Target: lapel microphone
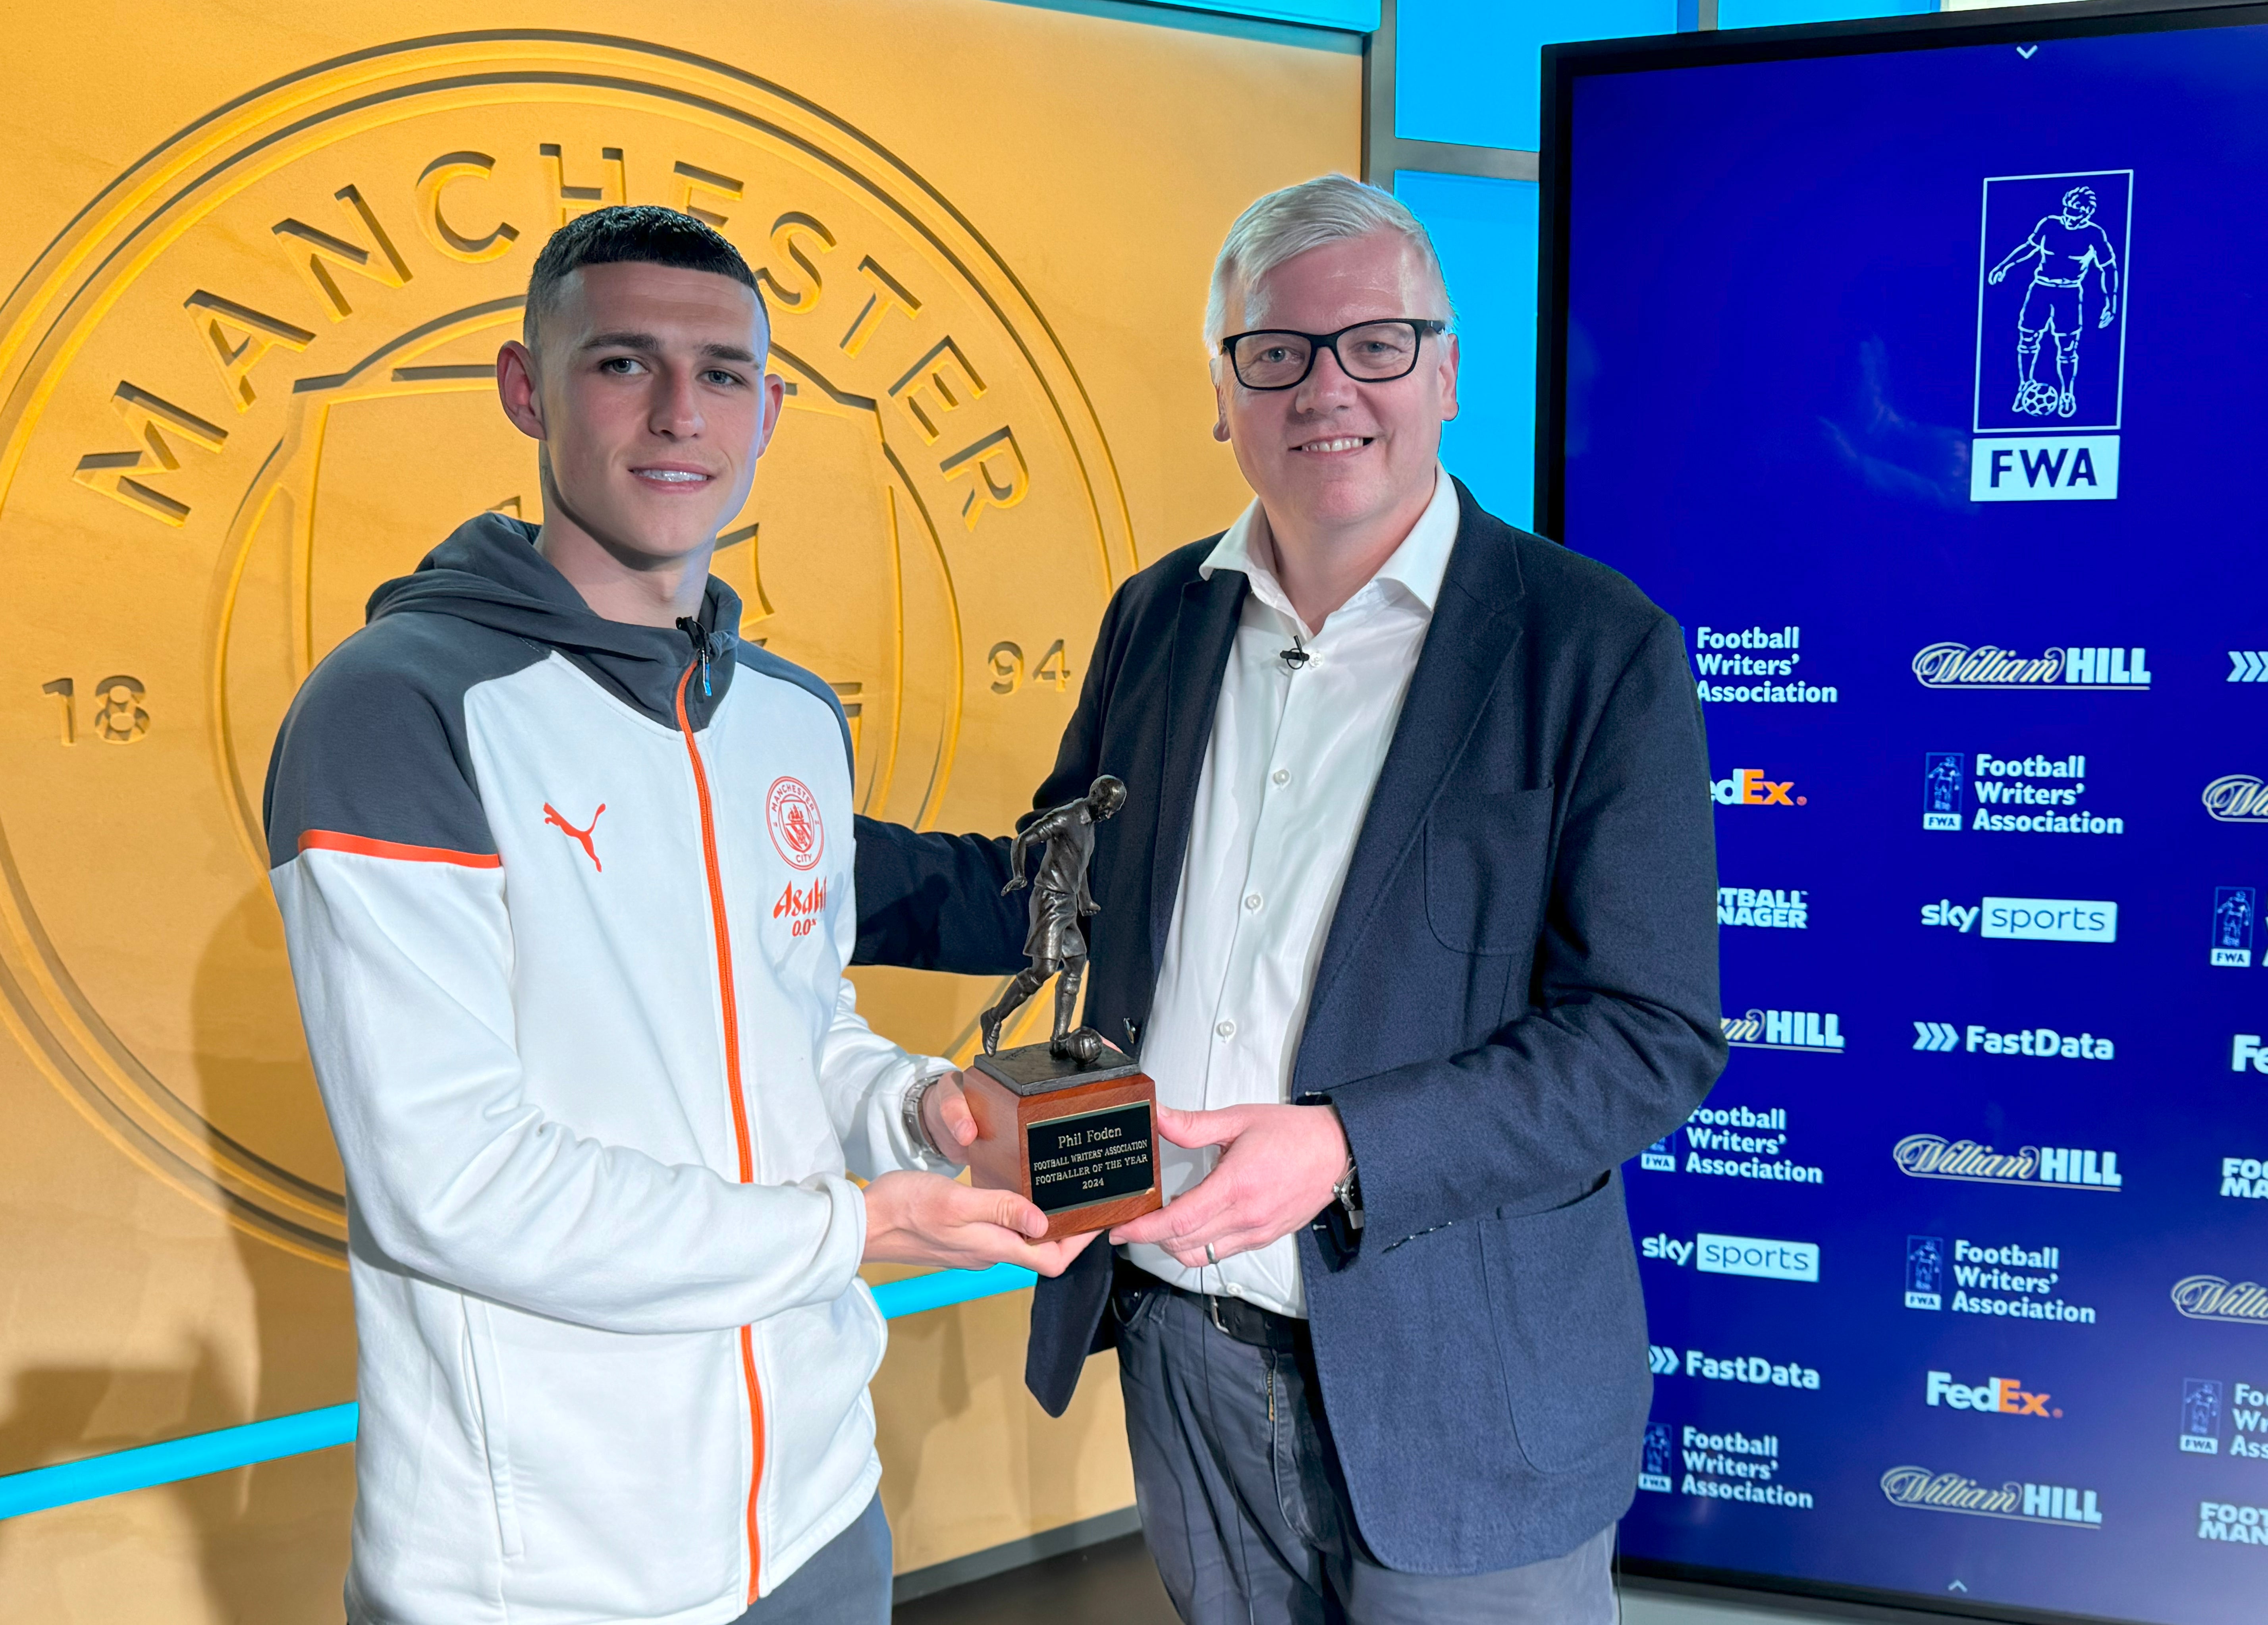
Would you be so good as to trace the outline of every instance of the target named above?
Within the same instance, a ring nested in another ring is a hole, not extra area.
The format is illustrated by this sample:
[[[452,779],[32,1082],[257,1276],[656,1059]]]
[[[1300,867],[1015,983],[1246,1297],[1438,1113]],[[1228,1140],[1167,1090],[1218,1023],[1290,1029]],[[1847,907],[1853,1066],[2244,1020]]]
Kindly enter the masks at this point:
[[[1293,645],[1291,648],[1279,652],[1279,657],[1290,669],[1296,672],[1314,658],[1304,649],[1299,634],[1295,631]]]

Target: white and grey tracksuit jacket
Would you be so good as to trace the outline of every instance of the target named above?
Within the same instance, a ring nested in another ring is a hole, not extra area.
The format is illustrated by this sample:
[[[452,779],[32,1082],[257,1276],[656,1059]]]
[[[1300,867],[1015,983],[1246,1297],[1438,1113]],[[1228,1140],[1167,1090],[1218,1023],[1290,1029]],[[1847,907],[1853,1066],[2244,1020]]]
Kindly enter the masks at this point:
[[[737,639],[739,600],[712,580],[699,620],[682,632],[603,621],[531,546],[532,528],[492,513],[473,521],[371,602],[370,623],[318,666],[291,709],[272,761],[266,802],[272,873],[317,1079],[345,1167],[361,1405],[348,1614],[359,1625],[731,1621],[860,1514],[880,1478],[867,1385],[885,1348],[885,1325],[857,1273],[865,1237],[859,1176],[925,1164],[901,1120],[906,1090],[944,1065],[909,1055],[867,1030],[843,974],[856,934],[850,741],[838,703],[812,676]]]

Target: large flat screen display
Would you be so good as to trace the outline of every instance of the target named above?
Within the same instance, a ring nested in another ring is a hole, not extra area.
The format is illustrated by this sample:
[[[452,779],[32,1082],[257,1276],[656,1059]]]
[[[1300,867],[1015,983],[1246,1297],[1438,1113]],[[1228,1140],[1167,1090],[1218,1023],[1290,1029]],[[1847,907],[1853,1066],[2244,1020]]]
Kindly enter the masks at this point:
[[[2268,7],[1759,35],[1561,49],[1550,59],[1539,528],[1625,572],[1681,622],[1710,743],[1718,845],[1727,1072],[1705,1107],[1626,1170],[1652,1326],[1655,1405],[1623,1551],[1638,1567],[1912,1601],[1977,1616],[2250,1625],[2268,1620]]]

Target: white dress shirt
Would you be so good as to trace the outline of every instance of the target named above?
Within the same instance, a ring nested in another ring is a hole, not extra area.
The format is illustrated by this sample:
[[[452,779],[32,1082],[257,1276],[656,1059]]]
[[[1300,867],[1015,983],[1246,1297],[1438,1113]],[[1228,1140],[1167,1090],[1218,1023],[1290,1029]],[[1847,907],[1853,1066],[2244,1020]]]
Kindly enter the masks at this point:
[[[1316,629],[1301,624],[1274,571],[1275,548],[1260,504],[1249,506],[1199,569],[1242,572],[1249,583],[1198,784],[1178,895],[1141,1054],[1161,1103],[1184,1111],[1286,1102],[1314,976],[1351,854],[1431,620],[1458,528],[1461,512],[1453,481],[1439,471],[1432,501],[1378,572]],[[1154,1245],[1130,1245],[1130,1260],[1187,1290],[1242,1297],[1278,1313],[1305,1317],[1305,1299],[1293,1236],[1193,1270]],[[1197,1183],[1219,1158],[1216,1149],[1184,1150],[1160,1139],[1161,1180],[1168,1201]],[[1297,634],[1312,658],[1296,672],[1280,656]]]

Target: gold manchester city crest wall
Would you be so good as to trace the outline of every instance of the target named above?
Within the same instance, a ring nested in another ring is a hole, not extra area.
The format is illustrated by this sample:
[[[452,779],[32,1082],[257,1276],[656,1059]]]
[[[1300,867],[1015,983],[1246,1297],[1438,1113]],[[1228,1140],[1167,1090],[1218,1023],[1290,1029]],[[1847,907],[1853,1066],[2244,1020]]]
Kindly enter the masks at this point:
[[[714,566],[747,602],[745,632],[829,683],[851,719],[861,811],[924,827],[1006,831],[1050,762],[1110,593],[1141,565],[1229,522],[1248,499],[1227,450],[1216,445],[1199,328],[1211,258],[1229,222],[1259,192],[1359,160],[1361,60],[1351,38],[1093,4],[1059,9],[996,0],[748,0],[710,12],[633,8],[114,2],[13,28],[0,169],[0,1474],[352,1400],[342,1178],[308,1067],[266,870],[260,801],[270,744],[297,684],[362,618],[369,593],[482,510],[542,518],[533,447],[499,413],[492,379],[537,250],[565,219],[610,202],[665,203],[716,225],[760,271],[788,398],[781,428]],[[0,1521],[0,1616],[21,1620],[291,1622],[336,1618],[353,1486],[349,1451],[335,1449]],[[1020,1388],[1026,1301],[1016,1295],[900,1319],[875,1393],[899,1569],[917,1569],[1124,1507],[1132,1497],[1114,1381],[1089,1381],[1063,1422],[1045,1420]],[[966,1057],[990,982],[891,971],[858,973],[873,1025],[910,1046]]]

